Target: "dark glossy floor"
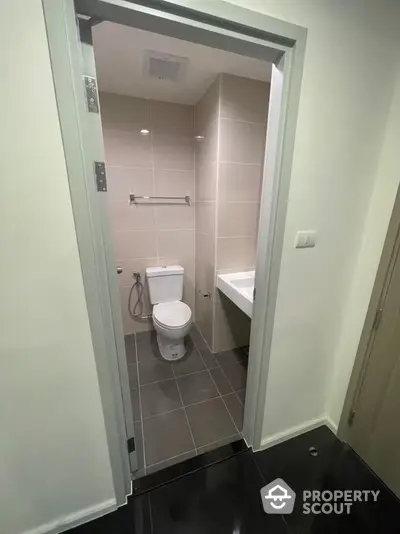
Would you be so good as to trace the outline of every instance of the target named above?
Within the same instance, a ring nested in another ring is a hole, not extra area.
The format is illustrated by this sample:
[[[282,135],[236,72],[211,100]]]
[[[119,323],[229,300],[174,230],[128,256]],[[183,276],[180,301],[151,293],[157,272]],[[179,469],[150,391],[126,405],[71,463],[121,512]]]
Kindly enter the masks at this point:
[[[369,534],[392,534],[400,532],[400,503],[371,472],[352,450],[338,441],[325,426],[267,450],[254,454],[249,450],[236,456],[173,481],[139,496],[130,498],[128,505],[109,515],[73,530],[73,534],[239,534],[293,534],[297,533],[340,534],[360,533]],[[302,515],[300,500],[296,500],[294,512],[289,516],[267,515],[263,510],[260,495],[260,488],[278,477],[283,479],[299,494],[304,489],[379,489],[381,493],[376,504],[354,503],[350,515]],[[318,456],[311,456],[308,450],[310,446],[317,447]]]
[[[187,354],[183,359],[176,362],[165,361],[159,353],[155,331],[126,336],[125,341],[132,400],[139,468],[138,476],[149,474],[174,464],[240,439],[243,422],[244,401],[247,372],[247,354],[239,348],[214,355],[210,351],[194,325],[186,341]]]

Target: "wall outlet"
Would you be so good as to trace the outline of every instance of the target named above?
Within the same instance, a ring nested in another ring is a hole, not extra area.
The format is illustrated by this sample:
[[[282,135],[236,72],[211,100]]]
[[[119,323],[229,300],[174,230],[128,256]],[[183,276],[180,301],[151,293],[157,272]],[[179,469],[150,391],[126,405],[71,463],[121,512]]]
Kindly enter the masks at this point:
[[[295,242],[295,248],[310,248],[315,247],[316,243],[316,231],[299,231],[296,233]]]

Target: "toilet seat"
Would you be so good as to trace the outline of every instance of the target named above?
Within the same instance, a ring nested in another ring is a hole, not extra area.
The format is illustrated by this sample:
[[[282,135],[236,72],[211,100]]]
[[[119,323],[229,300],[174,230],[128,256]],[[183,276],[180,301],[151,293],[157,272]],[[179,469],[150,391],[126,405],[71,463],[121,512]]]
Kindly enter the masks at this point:
[[[153,320],[165,329],[172,330],[179,329],[190,323],[192,314],[190,307],[186,304],[180,301],[172,301],[174,302],[159,303],[153,307]]]

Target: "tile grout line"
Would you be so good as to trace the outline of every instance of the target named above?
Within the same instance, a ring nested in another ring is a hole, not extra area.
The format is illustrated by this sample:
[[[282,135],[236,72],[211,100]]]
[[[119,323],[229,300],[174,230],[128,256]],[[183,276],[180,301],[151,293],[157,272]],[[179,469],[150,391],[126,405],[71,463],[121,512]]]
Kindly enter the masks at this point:
[[[205,365],[208,372],[210,378],[213,383],[215,388],[218,393],[221,400],[224,405],[227,412],[237,432],[240,436],[242,435],[240,431],[239,431],[227,406],[221,394],[220,393],[216,383],[215,382],[210,371],[207,367],[203,357],[200,351],[198,350],[200,356],[202,360],[204,365]],[[195,343],[196,349],[197,351],[197,347]]]
[[[215,359],[219,369],[220,369],[223,375],[232,389],[232,393],[234,393],[237,397],[240,403],[243,407],[244,409],[244,405],[241,401],[240,398],[236,395],[236,391],[229,380],[224,371],[217,358],[214,356]],[[234,421],[226,404],[222,397],[223,397],[219,392],[221,399],[224,404],[225,408],[226,408],[231,419],[240,436],[242,436],[242,431],[239,431],[235,422]],[[192,337],[194,344],[200,355],[202,359],[204,364],[206,365],[200,349],[198,347],[196,343]],[[219,390],[210,371],[211,370],[206,367],[213,382],[218,392],[220,391]],[[235,363],[239,363],[241,362],[237,362]]]
[[[141,383],[141,387],[144,387],[158,383],[176,379],[177,380],[181,378],[182,378],[203,372],[208,369],[201,369],[203,370],[196,371],[189,373],[181,375],[175,375],[173,372],[174,376],[175,377],[170,378],[166,378],[161,380],[155,380],[155,381],[142,384]]]
[[[190,433],[196,455],[197,455],[197,450],[196,445],[192,431],[189,420],[183,400],[180,390],[178,382],[176,378],[175,373],[173,367],[171,367],[173,375],[174,375],[175,379],[175,381],[179,395],[181,401],[185,416],[186,420]]]
[[[146,476],[146,470],[147,472],[146,466],[145,443],[144,429],[143,416],[142,402],[141,397],[141,388],[140,381],[139,366],[139,362],[137,346],[137,341],[136,334],[134,334],[135,347],[136,363],[137,366],[138,384],[139,408],[140,412],[140,420],[142,432],[142,441],[143,461],[143,465],[144,473]]]
[[[159,462],[157,462],[148,466],[149,468],[152,467],[162,464],[170,460],[175,459],[181,456],[183,456],[190,453],[194,451],[196,452],[196,448],[192,449],[183,453],[181,453],[177,455],[175,455]],[[172,465],[174,465],[173,463]]]

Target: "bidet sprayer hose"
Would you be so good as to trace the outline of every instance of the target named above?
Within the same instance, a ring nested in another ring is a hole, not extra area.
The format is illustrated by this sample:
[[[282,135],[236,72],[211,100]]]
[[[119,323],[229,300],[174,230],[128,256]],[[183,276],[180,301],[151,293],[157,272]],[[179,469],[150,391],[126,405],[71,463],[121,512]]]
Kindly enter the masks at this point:
[[[131,288],[129,293],[128,304],[128,311],[132,319],[147,319],[151,317],[151,314],[147,314],[143,315],[143,295],[144,287],[141,281],[141,276],[139,272],[134,271],[133,274],[135,281]],[[135,304],[132,310],[132,298],[135,287],[137,290],[137,299]]]

